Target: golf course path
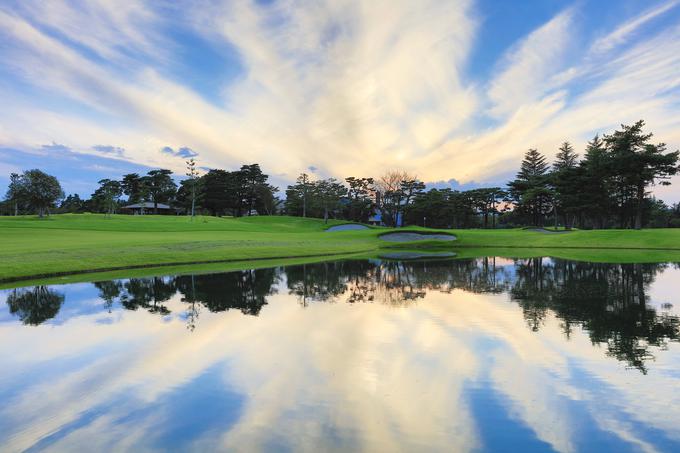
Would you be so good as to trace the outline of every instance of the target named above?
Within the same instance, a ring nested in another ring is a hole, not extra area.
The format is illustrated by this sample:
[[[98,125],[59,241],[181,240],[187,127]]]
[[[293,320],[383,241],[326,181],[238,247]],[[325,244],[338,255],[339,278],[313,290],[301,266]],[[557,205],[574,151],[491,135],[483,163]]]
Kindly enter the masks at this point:
[[[413,232],[397,232],[380,235],[379,238],[384,241],[391,242],[402,242],[423,241],[428,240],[449,241],[453,241],[457,239],[456,236],[448,234],[424,234]]]

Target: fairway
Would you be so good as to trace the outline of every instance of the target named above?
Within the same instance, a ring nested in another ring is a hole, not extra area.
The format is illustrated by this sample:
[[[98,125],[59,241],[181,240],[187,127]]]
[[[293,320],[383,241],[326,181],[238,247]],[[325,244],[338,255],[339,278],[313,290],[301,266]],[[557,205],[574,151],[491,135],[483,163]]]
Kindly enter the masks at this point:
[[[325,228],[345,222],[331,221],[327,224],[318,219],[280,216],[259,216],[236,218],[197,217],[192,221],[186,217],[162,216],[132,216],[116,215],[109,217],[97,214],[64,214],[41,219],[32,216],[0,218],[0,230],[5,244],[0,253],[0,279],[5,281],[22,278],[167,265],[292,258],[315,258],[355,254],[376,255],[380,249],[407,248],[461,250],[460,256],[480,255],[525,256],[539,253],[554,256],[601,261],[672,261],[680,259],[680,229],[575,231],[568,234],[547,234],[520,229],[498,230],[450,230],[458,239],[445,243],[432,240],[398,244],[382,241],[377,237],[389,229],[375,228],[327,233]],[[407,228],[398,231],[426,231],[421,228]]]

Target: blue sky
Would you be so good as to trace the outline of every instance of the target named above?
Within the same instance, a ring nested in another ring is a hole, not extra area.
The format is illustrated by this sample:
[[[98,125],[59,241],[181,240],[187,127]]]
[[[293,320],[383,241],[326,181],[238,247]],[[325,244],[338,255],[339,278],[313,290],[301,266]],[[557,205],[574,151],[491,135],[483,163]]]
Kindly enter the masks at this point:
[[[66,191],[89,196],[99,179],[163,166],[183,175],[183,159],[194,155],[201,167],[234,169],[243,163],[259,162],[281,187],[312,166],[317,177],[378,176],[388,169],[406,169],[428,182],[464,187],[502,183],[513,175],[525,150],[534,146],[552,158],[561,142],[569,139],[579,151],[594,134],[610,132],[618,125],[644,118],[658,140],[680,148],[680,1],[529,0],[518,2],[483,0],[298,0],[169,2],[134,0],[118,2],[104,0],[70,1],[11,0],[0,3],[0,172],[0,187],[6,187],[8,172],[40,167],[60,177]],[[654,190],[667,201],[680,201],[680,183]]]

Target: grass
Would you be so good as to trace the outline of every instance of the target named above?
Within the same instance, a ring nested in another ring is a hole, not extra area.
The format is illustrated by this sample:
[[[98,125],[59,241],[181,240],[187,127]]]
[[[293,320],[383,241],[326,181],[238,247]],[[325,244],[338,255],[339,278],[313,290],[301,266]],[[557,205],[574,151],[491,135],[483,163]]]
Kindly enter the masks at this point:
[[[160,266],[181,266],[198,263],[211,269],[227,269],[235,265],[224,262],[240,262],[239,267],[253,267],[253,263],[245,264],[244,260],[277,260],[291,258],[310,260],[350,254],[376,256],[382,248],[423,248],[456,250],[460,256],[491,255],[519,257],[545,255],[593,261],[680,261],[680,229],[576,231],[566,234],[546,234],[519,229],[507,230],[452,230],[459,240],[447,243],[433,241],[399,244],[383,242],[377,237],[387,230],[380,228],[330,233],[323,232],[328,226],[320,220],[279,216],[271,217],[228,218],[198,217],[193,222],[185,217],[157,216],[129,216],[115,215],[110,218],[95,214],[59,215],[44,220],[33,217],[0,217],[0,232],[3,242],[0,252],[0,281],[57,276],[71,273],[103,271]],[[432,230],[410,227],[408,230],[427,232]],[[348,222],[330,221],[329,226]],[[166,267],[167,272],[175,272],[175,268]]]

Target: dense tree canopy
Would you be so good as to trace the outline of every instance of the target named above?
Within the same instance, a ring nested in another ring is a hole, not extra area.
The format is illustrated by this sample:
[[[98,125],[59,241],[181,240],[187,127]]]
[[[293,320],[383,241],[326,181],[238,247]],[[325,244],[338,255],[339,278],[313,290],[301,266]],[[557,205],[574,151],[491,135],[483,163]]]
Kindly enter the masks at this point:
[[[22,175],[14,174],[10,175],[10,185],[6,197],[13,205],[15,216],[20,208],[37,213],[41,217],[50,213],[50,209],[55,208],[58,201],[64,197],[64,193],[58,180],[53,176],[49,175],[38,169],[25,171]]]

